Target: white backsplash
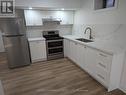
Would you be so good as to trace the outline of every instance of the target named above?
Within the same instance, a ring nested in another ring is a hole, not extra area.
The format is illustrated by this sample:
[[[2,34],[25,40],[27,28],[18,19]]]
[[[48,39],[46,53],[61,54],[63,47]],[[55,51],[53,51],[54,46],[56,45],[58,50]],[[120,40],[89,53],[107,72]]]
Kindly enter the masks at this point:
[[[59,34],[62,36],[63,35],[68,35],[72,34],[72,27],[74,26],[70,25],[59,25],[47,24],[49,25],[37,26],[33,26],[27,27],[27,37],[29,38],[42,37],[42,31],[55,30],[59,30]]]
[[[111,45],[118,46],[123,49],[126,48],[126,44],[124,44],[126,40],[126,24],[94,24],[90,25],[85,25],[73,26],[79,28],[78,30],[80,31],[74,30],[73,35],[77,35],[79,36],[86,37],[88,36],[89,38],[89,34],[85,35],[84,34],[85,28],[87,27],[91,27],[92,29],[92,34],[95,39],[94,40],[100,39],[99,40],[104,42],[107,43],[109,44],[107,45]]]

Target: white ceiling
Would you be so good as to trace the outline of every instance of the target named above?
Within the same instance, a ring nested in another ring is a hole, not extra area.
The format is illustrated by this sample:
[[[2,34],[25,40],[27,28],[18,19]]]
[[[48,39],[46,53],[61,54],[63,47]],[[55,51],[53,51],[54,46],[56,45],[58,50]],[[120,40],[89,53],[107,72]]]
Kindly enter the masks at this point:
[[[63,8],[67,10],[75,10],[79,8],[80,8],[81,4],[81,0],[15,0],[16,7],[21,8],[29,8],[30,7],[42,9],[46,9],[49,10],[47,9],[54,10],[52,9],[56,10],[54,9],[59,9]]]

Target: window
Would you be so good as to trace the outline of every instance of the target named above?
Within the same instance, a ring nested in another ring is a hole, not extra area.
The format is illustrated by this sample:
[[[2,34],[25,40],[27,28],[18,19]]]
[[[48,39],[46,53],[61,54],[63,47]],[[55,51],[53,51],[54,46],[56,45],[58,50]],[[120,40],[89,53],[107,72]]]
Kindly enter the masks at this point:
[[[117,0],[94,0],[94,9],[97,10],[101,9],[112,8],[116,6]]]

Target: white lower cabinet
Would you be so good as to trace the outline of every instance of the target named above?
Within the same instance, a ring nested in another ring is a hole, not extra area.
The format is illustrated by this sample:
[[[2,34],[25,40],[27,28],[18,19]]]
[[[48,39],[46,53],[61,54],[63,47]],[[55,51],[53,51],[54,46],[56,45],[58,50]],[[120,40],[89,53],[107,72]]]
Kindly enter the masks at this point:
[[[77,49],[76,45],[78,44],[72,41],[70,41],[70,51],[69,58],[75,62],[77,62],[77,50],[76,47]]]
[[[66,39],[64,39],[64,56],[67,57],[69,56],[70,48],[70,41]]]
[[[110,78],[110,74],[111,70],[112,60],[113,56],[99,51],[97,51],[97,55],[95,56],[97,56],[96,65],[96,77],[107,89],[108,87]]]
[[[40,41],[42,40],[38,41],[33,41],[29,42],[30,46],[31,58],[33,63],[34,62],[43,61],[47,59],[46,54],[46,46],[45,41]]]
[[[110,74],[106,72],[106,71],[99,67],[96,67],[96,72],[95,76],[96,80],[97,80],[103,85],[107,88],[108,88],[109,82],[110,77],[109,76]]]
[[[96,71],[97,58],[96,54],[97,56],[97,51],[96,51],[91,48],[86,47],[88,48],[86,48],[85,59],[85,69],[88,73],[94,77],[95,77]]]
[[[79,44],[77,44],[76,47],[77,53],[75,54],[77,58],[76,57],[76,62],[83,70],[85,67],[85,58],[86,50],[86,46]]]
[[[110,75],[110,71],[112,62],[112,56],[110,55],[95,49],[91,48],[88,47],[86,51],[86,54],[85,58],[86,56],[85,60],[86,66],[85,70],[92,76],[97,80],[103,85],[107,88],[108,88]]]
[[[81,45],[76,42],[71,41],[69,42],[70,44],[69,48],[70,47],[69,51],[70,49],[68,56],[72,61],[73,61],[79,66],[84,69],[85,65],[84,61],[85,59],[85,51],[86,47],[83,45]]]
[[[109,88],[108,85],[109,87],[110,76],[111,68],[112,60],[113,56],[109,54],[105,53],[93,48],[85,46],[73,41],[65,39],[64,46],[65,46],[64,48],[65,56],[69,58],[73,61],[79,66],[87,72],[98,81],[107,88]]]

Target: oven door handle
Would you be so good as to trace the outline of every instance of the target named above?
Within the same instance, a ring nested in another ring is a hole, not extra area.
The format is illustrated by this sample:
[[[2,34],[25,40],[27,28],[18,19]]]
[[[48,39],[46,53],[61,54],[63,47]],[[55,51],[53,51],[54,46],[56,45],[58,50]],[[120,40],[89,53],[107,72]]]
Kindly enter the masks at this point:
[[[48,40],[45,42],[56,42],[63,41],[63,39],[60,39],[56,40]]]

